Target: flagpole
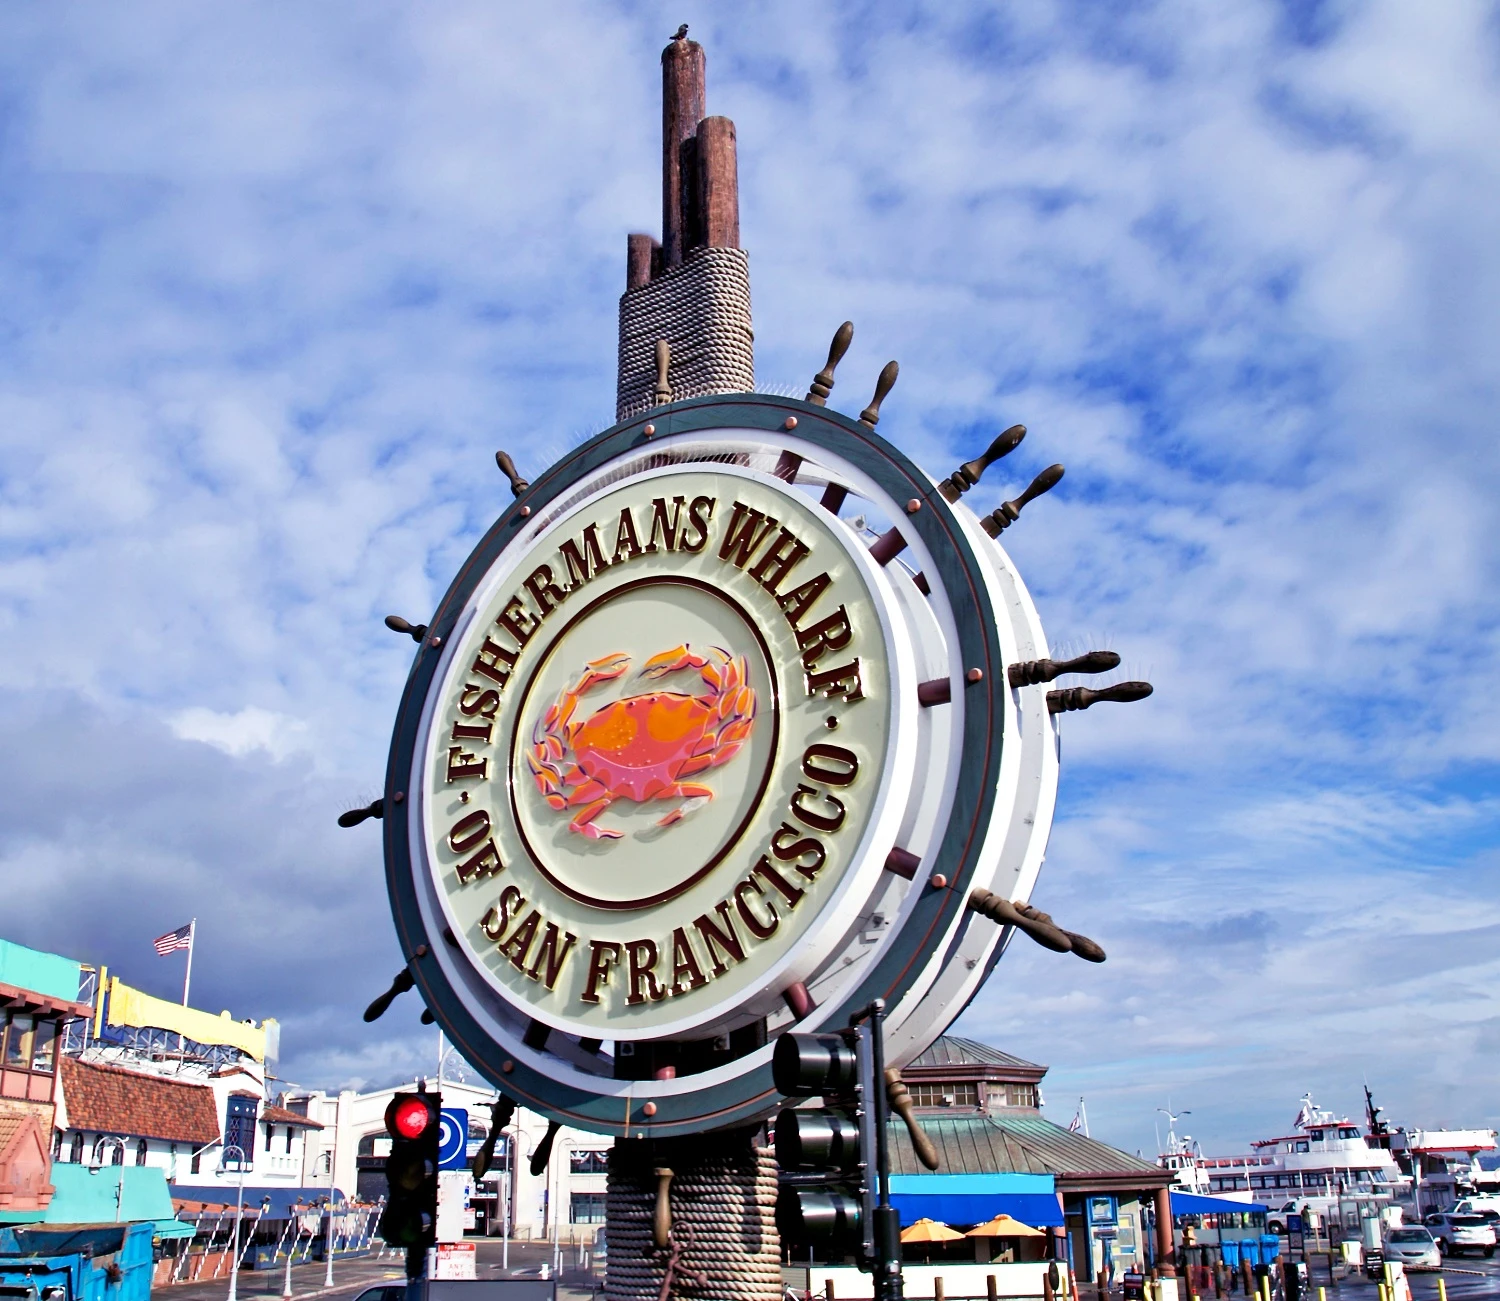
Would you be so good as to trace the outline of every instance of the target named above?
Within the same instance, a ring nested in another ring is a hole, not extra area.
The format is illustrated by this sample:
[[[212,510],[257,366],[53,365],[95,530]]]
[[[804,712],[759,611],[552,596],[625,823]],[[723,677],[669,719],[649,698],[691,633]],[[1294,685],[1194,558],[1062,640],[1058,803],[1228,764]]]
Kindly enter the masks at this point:
[[[193,946],[195,938],[196,918],[193,918],[190,923],[186,967],[182,1000],[182,1005],[187,1008],[188,1002],[193,954]]]

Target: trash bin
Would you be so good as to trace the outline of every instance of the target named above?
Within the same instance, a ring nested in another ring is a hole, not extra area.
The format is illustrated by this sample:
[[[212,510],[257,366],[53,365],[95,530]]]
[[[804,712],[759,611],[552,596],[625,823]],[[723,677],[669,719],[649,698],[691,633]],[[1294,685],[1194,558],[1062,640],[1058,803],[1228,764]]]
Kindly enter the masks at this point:
[[[1284,1281],[1286,1301],[1302,1301],[1310,1294],[1308,1268],[1307,1263],[1287,1261],[1285,1265]]]
[[[1281,1249],[1281,1240],[1278,1235],[1270,1234],[1262,1234],[1260,1240],[1262,1249],[1261,1256],[1263,1262],[1269,1263],[1277,1259]]]
[[[1261,1249],[1260,1242],[1255,1239],[1243,1239],[1238,1245],[1243,1260],[1252,1266],[1258,1266],[1261,1262]]]
[[[1223,1261],[1226,1267],[1232,1270],[1237,1270],[1240,1262],[1240,1242],[1236,1240],[1226,1240],[1221,1245],[1221,1250]]]

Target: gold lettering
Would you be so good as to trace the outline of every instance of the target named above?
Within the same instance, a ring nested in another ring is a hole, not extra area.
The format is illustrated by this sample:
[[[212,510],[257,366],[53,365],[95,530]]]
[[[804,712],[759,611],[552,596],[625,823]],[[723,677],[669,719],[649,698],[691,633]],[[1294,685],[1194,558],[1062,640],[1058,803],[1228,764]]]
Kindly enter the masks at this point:
[[[777,526],[779,521],[736,501],[733,508],[733,514],[718,552],[719,558],[743,569],[764,540]]]
[[[448,834],[447,839],[449,847],[455,854],[466,854],[488,837],[491,826],[490,816],[485,809],[477,809],[469,813],[455,824]]]
[[[835,613],[806,629],[797,631],[797,642],[801,650],[804,667],[810,669],[827,650],[843,650],[851,641],[852,631],[845,607],[841,604]]]
[[[526,902],[522,893],[515,885],[509,885],[503,891],[497,906],[492,906],[480,921],[479,925],[482,932],[488,939],[497,942],[503,937],[504,931],[510,920]]]
[[[473,754],[455,746],[448,749],[447,774],[446,779],[448,783],[473,777],[482,780],[487,780],[487,772],[488,758],[476,759]]]
[[[829,699],[841,694],[846,702],[853,702],[864,698],[860,670],[860,662],[858,658],[851,662],[819,673],[805,672],[806,694],[813,696],[821,692]]]
[[[846,786],[854,781],[859,767],[857,756],[847,748],[825,743],[815,743],[806,749],[802,763],[802,772],[811,779],[832,786]],[[837,764],[837,767],[827,767],[827,763]],[[818,759],[826,763],[816,763]]]
[[[677,927],[672,934],[672,959],[671,992],[676,995],[684,994],[705,984],[708,980],[702,972],[684,927]],[[682,984],[685,978],[688,984]]]
[[[619,563],[623,560],[635,559],[642,553],[630,508],[626,507],[620,512],[615,549],[612,558],[612,563]],[[623,556],[621,552],[629,552]]]
[[[780,595],[777,599],[787,621],[795,630],[802,618],[826,589],[831,585],[831,579],[825,571],[788,592]]]
[[[722,901],[714,908],[723,924],[723,930],[714,922],[708,914],[700,915],[693,923],[703,940],[714,976],[722,976],[728,969],[728,964],[716,953],[716,946],[737,963],[744,961],[745,957],[743,946],[735,930],[729,911],[728,901]]]
[[[540,620],[531,615],[527,612],[519,595],[513,595],[497,618],[496,623],[510,632],[515,639],[518,647],[524,647],[540,626]],[[509,663],[513,665],[516,658],[512,653],[509,657]],[[532,620],[529,625],[524,621],[528,619]]]
[[[546,927],[546,932],[531,966],[526,973],[529,978],[537,981],[542,962],[546,960],[546,973],[543,982],[548,990],[553,990],[566,958],[578,939],[574,934],[568,932],[559,948],[560,933],[558,926],[549,921]]]
[[[826,860],[826,852],[820,841],[812,837],[797,838],[802,834],[790,824],[783,823],[772,836],[772,853],[779,861],[792,862],[804,879],[813,880]],[[813,855],[812,861],[806,864],[795,861],[808,854]],[[788,844],[789,839],[795,842]]]
[[[452,730],[452,740],[456,741],[467,740],[478,740],[487,745],[491,743],[492,731],[492,724],[487,722],[483,724],[463,724],[455,721]]]
[[[516,654],[486,638],[472,666],[472,671],[487,677],[502,687],[506,685],[511,671],[516,661]]]
[[[777,595],[777,588],[793,567],[810,553],[810,548],[783,526],[775,542],[764,552],[759,560],[749,572],[751,577],[773,596]]]
[[[609,967],[620,960],[622,951],[619,944],[607,941],[590,940],[591,949],[588,974],[585,988],[580,996],[581,1001],[596,1004],[602,1002],[598,991],[601,986],[607,986],[609,982]]]
[[[500,947],[500,952],[505,955],[516,969],[524,974],[526,961],[531,946],[534,941],[542,919],[538,910],[534,906],[532,911],[520,922],[509,938]]]
[[[793,814],[806,825],[826,833],[836,832],[841,826],[845,818],[845,808],[841,801],[827,792],[821,792],[822,796],[834,809],[831,813],[816,812],[805,807],[801,802],[804,795],[813,796],[821,794],[816,788],[799,783],[791,799],[790,804]]]
[[[499,693],[495,690],[482,688],[479,684],[466,683],[462,689],[459,708],[467,716],[480,715],[487,718],[493,718],[497,711],[500,699]],[[477,697],[471,698],[471,693],[480,693]]]
[[[789,908],[795,908],[796,904],[804,897],[806,891],[788,882],[763,854],[751,872],[761,876],[779,892],[787,901]]]
[[[656,943],[648,938],[626,943],[629,956],[629,971],[627,1005],[637,1005],[649,1001],[659,1001],[667,996],[667,992],[657,980],[654,969],[659,957]],[[646,990],[642,994],[642,984]]]
[[[657,539],[659,534],[668,551],[675,550],[676,538],[686,499],[680,495],[672,499],[674,507],[670,524],[667,518],[667,504],[664,498],[654,498],[652,504],[653,513],[649,541],[643,550],[647,553],[656,553],[658,549]]]
[[[467,884],[472,880],[495,875],[504,870],[505,866],[498,854],[498,850],[494,840],[490,838],[484,846],[475,854],[456,868],[456,873],[461,884]]]
[[[766,907],[769,914],[769,921],[763,925],[752,913],[745,895],[750,891],[764,899],[764,892],[752,878],[741,882],[735,887],[734,894],[737,911],[749,931],[759,939],[769,938],[779,927],[779,918],[773,905],[767,903]]]
[[[561,544],[559,551],[566,563],[572,591],[582,586],[593,576],[609,565],[604,559],[596,525],[591,523],[582,531],[582,554],[577,543],[570,539]]]
[[[693,553],[701,552],[708,539],[708,522],[712,515],[717,500],[704,496],[694,498],[689,507],[689,520],[691,525],[699,531],[696,540],[691,542],[687,540],[687,527],[683,528],[683,534],[678,544],[678,550]]]
[[[565,600],[567,593],[558,587],[554,581],[551,568],[544,564],[538,566],[526,579],[523,585],[531,595],[541,614],[544,618],[550,611]]]

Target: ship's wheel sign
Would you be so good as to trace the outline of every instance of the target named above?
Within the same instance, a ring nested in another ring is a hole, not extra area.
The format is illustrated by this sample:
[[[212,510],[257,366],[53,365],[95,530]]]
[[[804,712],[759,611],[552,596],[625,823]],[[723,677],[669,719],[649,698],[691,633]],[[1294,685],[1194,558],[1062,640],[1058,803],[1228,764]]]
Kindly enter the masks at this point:
[[[1038,620],[1021,581],[973,513],[867,426],[809,402],[747,394],[674,403],[606,431],[536,478],[475,548],[423,635],[396,725],[384,799],[388,880],[402,946],[428,1005],[469,1060],[502,1090],[550,1116],[606,1132],[682,1132],[757,1118],[774,1107],[769,1042],[785,1027],[843,1026],[851,1009],[884,997],[894,1063],[918,1053],[961,1009],[993,964],[1001,931],[966,906],[976,887],[1024,900],[1039,868],[1055,795],[1055,738],[1043,686],[1010,687],[1006,666],[1047,655]]]

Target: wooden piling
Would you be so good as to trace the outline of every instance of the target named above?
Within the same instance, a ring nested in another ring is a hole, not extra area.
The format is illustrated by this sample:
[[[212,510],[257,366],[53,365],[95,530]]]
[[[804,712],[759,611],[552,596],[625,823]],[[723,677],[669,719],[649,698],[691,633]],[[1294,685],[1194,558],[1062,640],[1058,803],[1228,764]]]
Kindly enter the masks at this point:
[[[695,225],[704,245],[711,248],[740,248],[740,239],[737,171],[737,143],[734,123],[726,116],[705,117],[697,127]]]
[[[648,283],[653,277],[660,258],[661,244],[649,234],[633,233],[627,236],[627,290],[639,288]]]
[[[685,216],[683,209],[681,156],[683,144],[696,139],[698,125],[706,115],[706,75],[703,49],[697,42],[684,39],[671,41],[662,53],[663,91],[663,209],[662,260],[664,270],[680,265],[685,251]]]

